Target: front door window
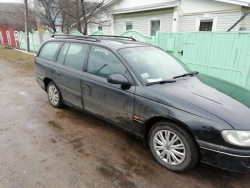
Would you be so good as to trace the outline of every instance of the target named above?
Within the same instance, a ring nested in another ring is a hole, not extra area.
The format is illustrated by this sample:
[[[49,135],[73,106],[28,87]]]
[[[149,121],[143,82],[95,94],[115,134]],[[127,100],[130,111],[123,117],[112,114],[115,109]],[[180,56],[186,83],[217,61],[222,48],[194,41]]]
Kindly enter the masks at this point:
[[[87,67],[87,72],[104,78],[108,78],[109,75],[114,74],[121,74],[125,75],[126,69],[122,63],[113,53],[106,49],[101,47],[96,46],[92,46],[90,51],[88,64]]]

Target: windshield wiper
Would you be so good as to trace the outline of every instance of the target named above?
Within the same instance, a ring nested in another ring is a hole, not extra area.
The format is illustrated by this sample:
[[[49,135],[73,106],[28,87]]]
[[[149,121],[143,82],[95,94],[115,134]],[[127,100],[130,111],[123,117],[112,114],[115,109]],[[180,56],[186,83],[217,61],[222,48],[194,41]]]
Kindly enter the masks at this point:
[[[183,77],[196,75],[200,73],[198,71],[194,71],[192,72],[181,75],[173,77],[173,79],[179,78]]]
[[[171,83],[172,83],[176,82],[176,80],[170,79],[168,80],[163,80],[155,82],[147,83],[146,86],[157,84]]]
[[[96,74],[100,72],[100,70],[101,70],[109,64],[105,64],[94,73]]]

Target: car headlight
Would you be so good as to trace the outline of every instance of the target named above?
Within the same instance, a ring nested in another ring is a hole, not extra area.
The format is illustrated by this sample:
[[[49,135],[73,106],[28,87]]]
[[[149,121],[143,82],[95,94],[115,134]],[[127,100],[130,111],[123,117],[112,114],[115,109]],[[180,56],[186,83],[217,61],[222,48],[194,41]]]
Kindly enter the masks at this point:
[[[233,144],[234,145],[246,147],[250,147],[250,131],[244,131],[228,130],[223,130],[222,133],[223,138],[229,143]]]

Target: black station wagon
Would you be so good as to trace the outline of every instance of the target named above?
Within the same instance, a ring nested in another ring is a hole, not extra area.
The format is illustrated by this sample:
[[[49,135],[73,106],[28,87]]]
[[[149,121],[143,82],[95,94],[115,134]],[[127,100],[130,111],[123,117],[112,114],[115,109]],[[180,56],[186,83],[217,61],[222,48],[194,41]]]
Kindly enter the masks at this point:
[[[60,108],[65,104],[93,115],[121,128],[144,142],[150,149],[156,160],[167,169],[174,171],[185,171],[195,166],[198,161],[225,169],[238,172],[250,172],[250,109],[243,103],[217,88],[213,87],[211,83],[227,83],[221,80],[190,70],[187,66],[164,51],[156,47],[136,41],[129,37],[105,36],[85,36],[55,35],[42,45],[35,60],[35,71],[38,84],[47,92],[49,101],[53,107]]]

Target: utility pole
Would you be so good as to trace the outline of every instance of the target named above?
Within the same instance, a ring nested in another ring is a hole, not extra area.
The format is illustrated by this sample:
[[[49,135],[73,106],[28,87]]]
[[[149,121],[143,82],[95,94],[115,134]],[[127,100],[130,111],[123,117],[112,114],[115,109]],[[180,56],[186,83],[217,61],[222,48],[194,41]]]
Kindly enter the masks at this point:
[[[24,0],[25,8],[25,25],[26,39],[26,47],[27,45],[26,50],[28,52],[30,52],[29,41],[29,34],[28,19],[28,4],[27,0]]]
[[[37,26],[39,35],[39,40],[41,46],[43,42],[42,31],[41,24],[39,12],[38,4],[37,0],[34,0],[34,5],[36,17]]]

